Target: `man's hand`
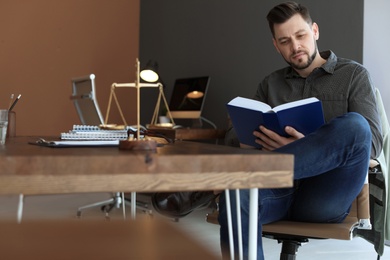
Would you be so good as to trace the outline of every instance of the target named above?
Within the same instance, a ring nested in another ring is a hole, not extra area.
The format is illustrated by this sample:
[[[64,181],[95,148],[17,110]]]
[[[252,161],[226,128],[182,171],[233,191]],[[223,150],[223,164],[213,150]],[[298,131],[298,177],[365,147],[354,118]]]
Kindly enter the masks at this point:
[[[286,133],[291,136],[289,137],[284,137],[262,126],[259,127],[260,131],[254,131],[254,133],[253,133],[256,138],[256,143],[260,144],[262,146],[262,150],[271,151],[278,148],[304,137],[304,135],[293,128],[294,127],[286,126],[285,129]]]

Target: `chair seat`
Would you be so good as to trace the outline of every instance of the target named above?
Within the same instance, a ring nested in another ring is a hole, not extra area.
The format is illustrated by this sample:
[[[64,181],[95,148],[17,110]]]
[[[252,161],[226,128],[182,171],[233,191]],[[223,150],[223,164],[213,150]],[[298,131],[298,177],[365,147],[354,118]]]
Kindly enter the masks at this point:
[[[284,221],[279,221],[264,225],[263,226],[263,235],[267,237],[268,236],[275,237],[279,235],[284,237],[287,234],[292,237],[300,236],[308,238],[317,238],[321,239],[325,238],[345,240],[350,240],[354,237],[352,233],[354,229],[358,227],[358,221],[357,217],[352,216],[348,216],[342,223],[310,223],[306,222]],[[218,224],[218,212],[216,211],[211,213],[207,214],[206,219],[207,222],[213,224]]]
[[[284,234],[288,234],[290,236],[300,236],[310,238],[325,238],[345,240],[351,240],[353,237],[353,230],[358,227],[358,218],[349,216],[341,223],[310,223],[306,222],[284,221],[279,221],[269,224],[263,225],[263,235],[267,237],[268,236],[275,236]]]

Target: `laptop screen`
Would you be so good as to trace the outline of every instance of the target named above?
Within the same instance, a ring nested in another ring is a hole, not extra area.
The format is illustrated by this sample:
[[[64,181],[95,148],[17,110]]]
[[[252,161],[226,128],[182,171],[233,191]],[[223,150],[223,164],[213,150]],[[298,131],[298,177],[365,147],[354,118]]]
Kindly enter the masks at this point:
[[[198,77],[177,79],[175,82],[169,106],[170,111],[173,118],[184,119],[196,119],[201,117],[201,113],[204,105],[204,101],[207,93],[210,78],[208,75],[203,77]]]

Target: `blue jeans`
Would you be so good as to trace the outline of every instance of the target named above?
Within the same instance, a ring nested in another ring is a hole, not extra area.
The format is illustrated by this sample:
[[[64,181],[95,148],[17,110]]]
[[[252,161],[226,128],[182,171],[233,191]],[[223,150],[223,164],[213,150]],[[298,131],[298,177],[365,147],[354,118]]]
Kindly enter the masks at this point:
[[[313,133],[305,137],[276,150],[274,152],[294,154],[294,187],[278,189],[259,189],[258,205],[259,209],[258,218],[258,244],[257,259],[264,259],[261,236],[262,232],[262,225],[283,219],[308,222],[330,222],[335,223],[343,221],[348,214],[352,203],[361,190],[367,174],[371,149],[371,132],[367,121],[358,113],[348,113],[343,116],[336,118]],[[244,259],[248,259],[249,190],[241,190],[240,195]],[[229,246],[225,196],[223,192],[220,197],[219,216],[221,247],[223,258],[229,258]],[[230,196],[231,202],[235,253],[238,253],[237,237],[235,192],[231,191]]]

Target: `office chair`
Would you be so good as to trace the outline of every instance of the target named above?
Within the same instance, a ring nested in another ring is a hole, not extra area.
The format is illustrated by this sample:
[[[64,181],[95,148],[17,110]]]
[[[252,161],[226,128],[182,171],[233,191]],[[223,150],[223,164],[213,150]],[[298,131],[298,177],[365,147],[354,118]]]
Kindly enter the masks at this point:
[[[96,98],[95,77],[94,73],[86,76],[71,79],[72,87],[72,95],[70,98],[73,102],[82,124],[85,125],[96,126],[103,125],[104,121]],[[115,192],[112,197],[106,200],[94,203],[79,207],[77,211],[77,217],[81,217],[82,211],[89,208],[96,207],[101,207],[107,219],[110,211],[114,208],[119,208],[123,204],[131,205],[131,200],[124,197],[124,194],[120,192]],[[147,213],[151,214],[151,211],[148,207],[148,203],[136,201],[136,207]],[[126,217],[125,210],[123,210],[123,216]]]
[[[109,214],[113,208],[120,208],[123,203],[123,217],[126,218],[126,214],[124,208],[125,205],[131,206],[132,205],[131,201],[132,200],[125,197],[123,192],[115,192],[112,197],[106,200],[101,201],[93,203],[83,206],[79,207],[77,211],[77,217],[81,218],[82,211],[89,208],[97,207],[101,207],[101,210],[105,213],[105,217],[109,220]],[[136,201],[136,208],[137,208],[150,215],[152,215],[152,210],[148,209],[149,205],[148,204],[144,202]]]
[[[370,162],[370,168],[368,172],[368,180],[360,193],[353,203],[349,216],[341,223],[313,223],[289,221],[279,221],[269,224],[263,225],[263,237],[277,240],[282,246],[280,257],[281,260],[295,260],[298,249],[301,245],[309,242],[309,239],[328,239],[351,240],[355,237],[359,236],[374,244],[378,256],[378,260],[383,253],[384,241],[384,232],[383,227],[385,222],[384,215],[387,189],[383,175],[387,179],[389,160],[388,150],[390,149],[388,134],[390,128],[381,97],[378,89],[376,89],[376,99],[382,123],[383,138],[384,144],[383,150],[377,161],[372,159]],[[206,221],[214,224],[218,224],[218,210],[206,215]],[[375,186],[373,190],[374,195],[370,195],[369,185]],[[383,206],[379,209],[383,213],[378,215],[378,204]],[[381,222],[383,226],[374,226]],[[381,190],[380,195],[378,195],[378,190]]]
[[[359,228],[366,229],[371,229],[371,223],[369,217],[368,184],[365,184],[358,197],[354,200],[349,216],[341,223],[312,223],[289,221],[279,221],[264,225],[263,226],[263,237],[277,240],[279,244],[282,243],[282,247],[280,256],[280,260],[295,260],[299,247],[309,242],[309,239],[330,239],[351,240],[356,234],[355,229]],[[218,224],[218,210],[206,215],[206,221],[213,224]]]
[[[377,234],[375,239],[369,239],[381,227],[375,227],[375,223],[378,223],[383,216],[377,214],[374,204],[378,204],[375,200],[385,200],[382,193],[382,199],[375,196],[370,195],[369,185],[377,185],[376,180],[385,174],[382,170],[389,164],[387,160],[381,160],[387,150],[386,145],[388,142],[389,123],[383,105],[382,99],[379,90],[375,90],[377,104],[382,124],[383,137],[384,147],[382,153],[378,159],[382,164],[375,160],[370,160],[370,168],[368,174],[368,183],[365,184],[361,192],[354,202],[350,213],[343,223],[336,224],[318,223],[310,223],[286,221],[280,221],[265,225],[263,225],[263,236],[269,238],[275,239],[282,244],[282,251],[279,259],[293,260],[296,259],[296,254],[300,245],[309,241],[309,238],[328,238],[346,240],[351,240],[357,236],[362,237],[374,244],[378,255],[378,260],[383,253],[384,239],[383,230]],[[374,186],[372,189],[377,190]],[[371,222],[374,227],[372,229]]]

